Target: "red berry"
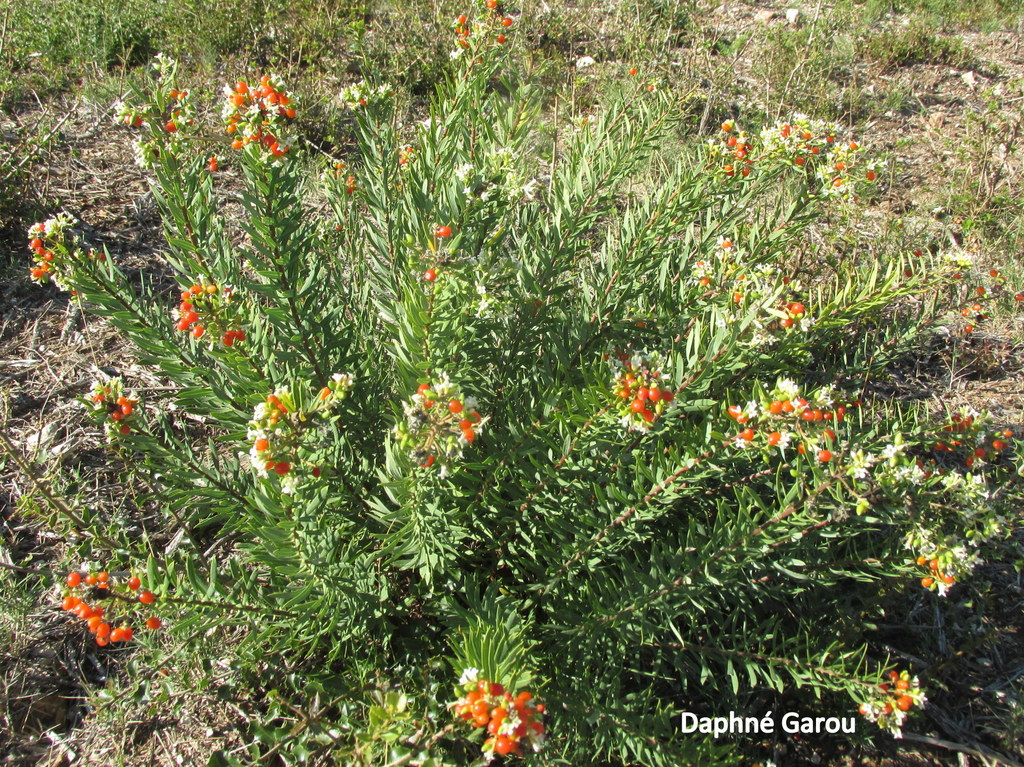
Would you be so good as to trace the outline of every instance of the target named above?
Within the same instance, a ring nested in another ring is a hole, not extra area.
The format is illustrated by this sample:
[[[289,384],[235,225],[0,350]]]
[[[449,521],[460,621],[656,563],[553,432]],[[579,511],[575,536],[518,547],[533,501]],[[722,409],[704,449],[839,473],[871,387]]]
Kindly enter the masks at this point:
[[[274,470],[277,474],[282,476],[287,474],[290,470],[290,465],[286,462],[277,462],[274,466]]]
[[[127,580],[126,584],[130,590],[134,591],[139,589],[141,585],[141,581],[138,577],[132,576]]]
[[[87,585],[93,586],[97,584],[98,580],[96,576],[92,574],[88,574],[84,580]]]
[[[908,696],[901,696],[898,700],[896,706],[902,711],[908,711],[913,705],[913,699]]]
[[[755,433],[754,429],[748,428],[739,433],[739,437],[746,441],[750,441],[754,439]]]
[[[79,586],[82,581],[82,575],[78,572],[72,572],[67,575],[66,582],[69,587],[73,588]]]
[[[463,408],[463,404],[459,401],[455,399],[449,400],[448,407],[449,411],[453,414],[458,414],[462,412]]]
[[[451,227],[447,226],[435,226],[435,236],[439,238],[445,238],[451,236],[452,232]]]
[[[831,452],[827,450],[821,450],[818,455],[819,461],[823,462],[827,462],[831,460],[833,456]]]
[[[235,335],[233,331],[228,331],[223,334],[222,338],[222,342],[224,346],[230,347],[234,345],[235,339]]]
[[[428,282],[433,282],[437,277],[437,273],[435,269],[427,269],[423,275],[423,279]]]
[[[150,604],[154,602],[156,598],[154,594],[150,591],[146,590],[141,593],[139,597],[139,601],[144,604]]]

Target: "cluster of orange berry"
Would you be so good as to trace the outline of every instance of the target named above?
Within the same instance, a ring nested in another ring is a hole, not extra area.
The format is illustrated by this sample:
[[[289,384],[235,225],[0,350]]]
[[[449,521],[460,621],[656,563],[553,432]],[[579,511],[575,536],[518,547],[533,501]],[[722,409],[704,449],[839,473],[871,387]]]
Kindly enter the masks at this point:
[[[854,179],[874,182],[883,163],[875,161],[862,162],[859,158],[860,146],[856,141],[842,141],[837,138],[838,127],[799,115],[791,121],[764,128],[756,141],[730,120],[722,123],[720,137],[710,142],[712,156],[724,159],[722,172],[726,178],[749,176],[756,159],[758,164],[771,163],[813,171],[821,187],[821,193],[827,196],[845,196],[850,195]],[[855,168],[861,170],[855,178],[852,173]]]
[[[779,319],[780,327],[787,329],[792,328],[799,320],[803,318],[806,312],[805,304],[798,302],[790,302],[784,306],[782,310],[785,315]]]
[[[346,194],[351,195],[355,192],[356,184],[356,179],[354,175],[348,175],[345,181],[345,190]],[[334,177],[338,178],[342,176],[346,165],[343,161],[336,161],[334,168]]]
[[[940,562],[938,558],[934,558],[929,559],[923,556],[919,556],[916,560],[917,566],[927,566],[930,571],[930,575],[926,576],[921,579],[921,587],[931,590],[937,588],[939,581],[946,586],[952,586],[955,582],[955,578],[952,573],[944,573],[940,571]]]
[[[477,402],[474,397],[463,396],[457,386],[443,372],[435,381],[420,383],[410,402],[404,404],[405,419],[395,425],[394,432],[400,446],[409,451],[410,459],[420,467],[429,468],[439,463],[441,476],[446,475],[449,462],[460,458],[465,447],[475,442],[486,421],[477,410]]]
[[[753,162],[753,158],[749,156],[753,149],[753,145],[749,143],[745,132],[736,130],[735,122],[727,121],[721,125],[727,158],[737,161],[725,164],[722,169],[723,173],[726,177],[734,177],[738,171],[743,178],[749,176]]]
[[[224,90],[226,98],[222,115],[227,133],[233,136],[232,148],[239,149],[252,144],[263,147],[274,157],[281,157],[290,151],[292,142],[281,134],[296,116],[292,94],[286,91],[282,79],[269,75],[263,75],[258,86],[250,86],[244,81],[238,81],[234,86],[226,85]]]
[[[619,401],[618,406],[619,423],[629,431],[648,431],[656,420],[664,413],[666,408],[675,399],[675,393],[667,383],[667,375],[660,370],[664,362],[660,357],[641,354],[630,355],[621,350],[614,350],[605,354],[605,359],[612,368],[612,391]]]
[[[337,373],[319,391],[312,404],[304,404],[296,399],[289,387],[279,387],[255,408],[253,418],[249,423],[247,435],[252,444],[249,452],[250,464],[261,477],[268,477],[271,472],[281,478],[282,492],[289,494],[294,492],[299,481],[293,470],[296,463],[300,462],[300,450],[303,431],[314,415],[326,416],[329,409],[342,400],[353,385],[352,375]],[[321,468],[312,465],[310,473],[313,478],[321,477]]]
[[[53,218],[32,225],[28,231],[28,248],[32,251],[34,264],[30,269],[31,280],[38,284],[44,284],[52,278],[59,287],[64,288],[59,272],[58,255],[66,252],[65,234],[72,225],[72,220],[64,213]]]
[[[163,124],[164,130],[169,133],[174,133],[178,131],[180,124],[194,125],[194,120],[191,116],[187,116],[183,113],[189,108],[189,92],[186,90],[179,90],[171,88],[168,92],[169,108],[169,115],[167,120]]]
[[[489,36],[488,26],[487,22],[475,22],[471,24],[467,16],[463,14],[455,19],[456,42],[462,48],[467,49],[471,47],[470,38]],[[498,12],[498,0],[486,0],[485,4],[487,9],[494,12],[499,25],[504,28],[510,28],[514,23],[512,18]],[[500,45],[504,44],[508,37],[499,29],[497,33],[493,38],[496,43]]]
[[[992,280],[989,285],[977,284],[969,289],[969,294],[973,299],[973,303],[964,306],[960,311],[961,317],[965,319],[964,332],[968,334],[974,332],[978,325],[989,318],[983,303],[993,301],[998,301],[1002,295],[1006,295],[1006,277],[996,268],[991,268],[986,275]],[[1018,291],[1013,297],[1018,306],[1024,301],[1024,293]],[[953,275],[953,279],[960,280],[964,278],[963,272],[958,272]]]
[[[926,702],[926,698],[916,677],[911,678],[907,671],[900,672],[894,671],[889,672],[889,682],[879,684],[877,697],[872,701],[862,703],[859,707],[859,713],[882,728],[898,733],[909,711],[915,706],[923,707]]]
[[[530,692],[522,691],[514,695],[506,690],[501,684],[475,678],[464,683],[461,689],[462,695],[454,705],[456,715],[475,728],[484,728],[488,735],[483,744],[484,754],[521,754],[524,745],[529,745],[538,750],[543,742],[545,731],[543,717],[545,705],[534,700]]]
[[[151,591],[141,589],[141,579],[135,575],[124,578],[122,588],[107,571],[93,573],[70,572],[66,577],[66,585],[61,608],[84,621],[100,647],[113,642],[128,642],[134,637],[134,631],[129,624],[132,612],[137,612],[135,604],[150,605],[157,599]],[[148,630],[160,629],[163,623],[158,617],[150,615],[143,623]],[[109,610],[100,605],[89,605],[84,596],[96,601],[115,600]],[[125,605],[124,615],[119,616],[117,607]],[[75,595],[77,590],[82,596]]]
[[[782,397],[770,399],[767,403],[749,402],[745,405],[731,405],[726,408],[729,417],[746,427],[735,436],[734,441],[739,447],[746,447],[756,439],[758,420],[765,419],[769,421],[787,419],[798,420],[807,424],[838,423],[844,421],[849,408],[861,406],[861,400],[855,399],[845,403],[837,403],[830,392],[818,401],[801,396],[793,383],[785,380],[774,392]],[[794,436],[787,429],[768,431],[765,442],[771,447],[788,448]],[[815,451],[817,459],[824,463],[832,460],[834,454],[827,448],[812,443],[802,442],[796,448],[801,455],[808,453],[808,446]],[[831,428],[820,430],[820,435],[827,443],[836,443],[837,435]]]
[[[176,312],[177,320],[174,328],[181,332],[190,332],[195,339],[201,338],[209,332],[211,338],[219,338],[222,344],[229,347],[240,341],[245,341],[246,333],[237,326],[237,321],[230,319],[227,315],[226,307],[231,303],[234,293],[230,286],[221,287],[201,279],[198,283],[190,286],[180,294],[181,301]]]
[[[249,437],[252,441],[250,457],[254,467],[263,474],[272,472],[282,477],[288,475],[292,468],[293,456],[297,446],[294,431],[287,428],[289,414],[295,412],[297,408],[289,390],[281,387],[267,397],[256,409],[253,420],[249,423]]]
[[[935,443],[934,450],[938,452],[954,453],[963,448],[967,448],[967,453],[964,457],[964,463],[968,468],[972,468],[977,460],[984,460],[1007,449],[1014,435],[1013,431],[1009,429],[996,430],[986,437],[980,434],[978,429],[975,425],[975,418],[972,414],[963,415],[956,413],[951,416],[951,423],[943,427],[943,431],[962,435],[968,433],[974,436],[973,441],[976,447],[965,446],[964,441],[960,439],[941,440]]]
[[[93,407],[93,413],[101,419],[108,438],[113,438],[114,434],[126,435],[131,432],[130,422],[135,419],[138,402],[137,396],[130,396],[124,392],[122,379],[118,378],[112,378],[104,382],[98,381],[93,383],[89,397]]]

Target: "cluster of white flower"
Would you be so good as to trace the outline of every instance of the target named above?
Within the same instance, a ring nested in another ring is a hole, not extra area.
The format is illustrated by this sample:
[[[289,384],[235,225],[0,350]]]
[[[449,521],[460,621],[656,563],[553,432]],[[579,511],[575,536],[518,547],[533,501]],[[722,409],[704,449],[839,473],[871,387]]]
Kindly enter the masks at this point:
[[[303,473],[295,471],[295,463],[301,460],[299,454],[303,439],[304,426],[312,415],[327,416],[330,409],[344,398],[353,386],[353,376],[346,373],[335,373],[327,384],[316,396],[313,405],[304,408],[297,400],[288,386],[280,386],[254,409],[253,417],[248,426],[247,437],[252,443],[247,456],[256,475],[266,480],[272,471],[279,477],[281,491],[286,494],[294,494],[303,478]],[[315,477],[319,477],[319,469],[315,466],[310,473]]]
[[[64,235],[75,223],[73,219],[67,213],[61,213],[56,216],[32,225],[27,232],[30,239],[37,239],[58,238]]]
[[[397,422],[393,429],[397,441],[415,464],[428,469],[439,463],[439,476],[447,476],[450,462],[460,459],[465,448],[476,440],[488,419],[477,412],[478,402],[474,396],[462,396],[459,388],[445,372],[441,372],[429,383],[421,384],[409,401],[403,403],[404,420]]]
[[[537,178],[524,175],[516,164],[514,152],[508,147],[500,147],[483,156],[478,166],[467,163],[460,164],[455,170],[454,176],[462,187],[462,193],[469,202],[477,201],[487,202],[498,195],[510,204],[535,200],[541,182]]]
[[[360,108],[385,102],[394,96],[395,90],[393,86],[386,84],[372,86],[364,81],[345,87],[339,94],[339,100],[352,110],[357,112]]]
[[[152,68],[156,77],[157,103],[152,102],[134,106],[118,99],[113,108],[116,121],[130,127],[148,129],[149,138],[142,137],[133,144],[134,159],[138,166],[148,169],[153,167],[162,152],[181,154],[186,148],[188,141],[182,136],[182,129],[194,124],[198,114],[191,97],[190,92],[176,87],[178,65],[175,60],[161,53],[156,55]]]

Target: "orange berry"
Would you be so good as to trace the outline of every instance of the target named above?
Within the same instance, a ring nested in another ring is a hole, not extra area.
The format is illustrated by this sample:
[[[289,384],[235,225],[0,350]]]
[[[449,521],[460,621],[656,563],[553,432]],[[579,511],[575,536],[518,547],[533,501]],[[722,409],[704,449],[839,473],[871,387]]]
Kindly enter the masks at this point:
[[[78,572],[72,572],[67,575],[66,582],[69,587],[73,588],[79,586],[82,581],[82,575]]]
[[[154,602],[156,598],[154,594],[150,591],[146,590],[141,593],[139,597],[139,601],[144,604],[150,604]]]
[[[930,589],[934,583],[934,579],[930,577],[923,577],[920,582],[922,587]]]
[[[506,735],[500,735],[496,738],[494,751],[501,755],[508,755],[512,750],[512,740]]]

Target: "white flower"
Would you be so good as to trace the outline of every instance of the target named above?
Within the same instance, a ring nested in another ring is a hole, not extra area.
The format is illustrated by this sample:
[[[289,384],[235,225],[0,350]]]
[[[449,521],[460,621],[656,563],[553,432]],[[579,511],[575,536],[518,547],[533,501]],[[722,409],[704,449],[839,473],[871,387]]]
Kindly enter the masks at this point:
[[[481,670],[474,667],[467,667],[462,673],[459,679],[459,684],[463,685],[477,681]]]
[[[883,460],[890,460],[894,458],[903,451],[905,446],[901,444],[888,444],[881,452],[879,457]]]

